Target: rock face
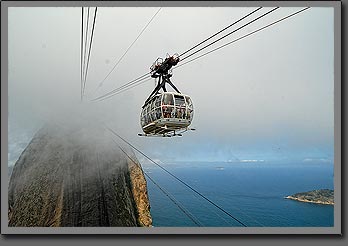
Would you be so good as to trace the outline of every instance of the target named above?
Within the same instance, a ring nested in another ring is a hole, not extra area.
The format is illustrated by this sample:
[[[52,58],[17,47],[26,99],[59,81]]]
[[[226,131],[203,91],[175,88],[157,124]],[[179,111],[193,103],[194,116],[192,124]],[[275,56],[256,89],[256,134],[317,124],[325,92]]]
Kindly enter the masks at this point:
[[[131,162],[120,150],[111,138],[110,134],[104,128],[69,126],[47,125],[37,133],[22,154],[13,169],[9,184],[9,195],[8,199],[9,205],[9,226],[30,227],[34,226],[45,227],[54,226],[59,227],[70,226],[79,227],[118,226],[122,227],[151,226],[152,222],[146,182],[141,168],[135,157],[134,153],[130,153],[133,157]]]
[[[293,195],[285,197],[287,199],[297,200],[297,201],[313,203],[321,204],[334,205],[334,191],[332,190],[326,189],[322,189],[320,190],[315,190],[307,192],[297,193]]]

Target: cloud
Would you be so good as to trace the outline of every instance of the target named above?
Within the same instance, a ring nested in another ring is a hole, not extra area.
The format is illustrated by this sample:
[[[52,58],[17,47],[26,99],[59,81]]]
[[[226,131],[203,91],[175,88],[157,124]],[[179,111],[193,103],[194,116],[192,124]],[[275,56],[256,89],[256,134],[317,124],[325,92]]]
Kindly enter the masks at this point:
[[[9,8],[9,125],[20,122],[20,128],[26,131],[36,128],[58,115],[70,115],[66,112],[81,112],[91,115],[90,120],[106,122],[132,143],[150,153],[156,158],[176,158],[180,156],[189,159],[197,158],[201,155],[211,160],[215,158],[236,159],[230,154],[237,153],[245,159],[264,158],[255,156],[265,149],[265,153],[276,153],[268,150],[286,143],[287,149],[282,146],[282,154],[293,152],[312,152],[316,148],[332,154],[333,137],[333,8],[313,8],[265,30],[208,55],[173,71],[172,82],[184,93],[192,97],[195,113],[192,125],[198,130],[187,133],[180,139],[161,139],[139,138],[136,134],[141,133],[140,118],[141,106],[154,87],[154,80],[101,102],[93,103],[88,100],[120,86],[148,72],[151,65],[158,58],[170,54],[183,52],[253,10],[253,8],[163,8],[125,57],[99,90],[94,92],[98,85],[137,36],[158,7],[140,8],[98,8],[98,12],[86,86],[86,101],[82,104],[80,100],[80,54],[81,12],[79,8]],[[300,8],[281,8],[272,15],[248,27],[252,31]],[[246,28],[220,42],[213,48],[249,32]],[[10,135],[15,134],[10,128]]]

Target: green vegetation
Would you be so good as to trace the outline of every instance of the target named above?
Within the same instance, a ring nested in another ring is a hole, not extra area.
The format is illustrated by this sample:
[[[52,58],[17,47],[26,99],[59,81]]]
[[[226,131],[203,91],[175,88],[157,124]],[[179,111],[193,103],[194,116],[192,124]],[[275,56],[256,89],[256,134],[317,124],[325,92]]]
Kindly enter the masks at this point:
[[[334,205],[334,191],[329,189],[319,189],[321,190],[316,190],[305,192],[297,193],[293,195],[285,197],[287,199],[297,200],[297,201],[313,203],[322,204]]]

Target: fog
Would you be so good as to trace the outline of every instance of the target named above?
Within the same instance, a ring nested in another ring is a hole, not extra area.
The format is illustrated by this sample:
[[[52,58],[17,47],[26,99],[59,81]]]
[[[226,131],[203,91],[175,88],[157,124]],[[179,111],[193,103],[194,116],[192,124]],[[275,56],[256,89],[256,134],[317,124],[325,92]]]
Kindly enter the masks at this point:
[[[150,81],[104,101],[94,102],[89,100],[106,93],[148,72],[149,68],[156,59],[167,54],[181,53],[255,9],[226,7],[222,8],[163,7],[121,62],[105,81],[99,90],[95,91],[100,83],[158,9],[158,7],[118,8],[98,8],[84,101],[80,101],[81,8],[53,7],[13,7],[9,9],[8,43],[9,65],[8,75],[9,111],[9,166],[13,163],[35,132],[48,121],[78,121],[82,128],[86,122],[106,124],[150,156],[164,161],[177,160],[194,160],[275,159],[333,159],[334,109],[333,8],[312,8],[266,29],[174,70],[172,81],[182,92],[192,97],[195,111],[192,127],[198,129],[175,138],[155,138],[137,137],[142,132],[139,120],[142,105],[154,87],[155,81]],[[209,50],[224,44],[302,8],[281,8],[213,45]],[[263,13],[272,8],[265,8],[259,12]],[[236,28],[247,22],[241,22]]]

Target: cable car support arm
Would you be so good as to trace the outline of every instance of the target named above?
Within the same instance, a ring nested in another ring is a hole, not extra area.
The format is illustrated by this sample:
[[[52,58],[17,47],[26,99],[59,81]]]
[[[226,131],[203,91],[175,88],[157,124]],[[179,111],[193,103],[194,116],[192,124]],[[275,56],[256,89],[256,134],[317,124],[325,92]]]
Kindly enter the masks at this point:
[[[167,91],[165,86],[167,82],[176,92],[181,93],[175,85],[171,82],[170,78],[173,75],[169,73],[172,67],[176,65],[179,61],[179,57],[177,56],[170,56],[163,61],[165,62],[160,63],[158,58],[157,60],[151,67],[151,77],[156,78],[158,78],[158,82],[157,85],[145,102],[144,106],[150,101],[152,97],[158,93],[161,88],[162,88],[164,92],[168,92]]]

